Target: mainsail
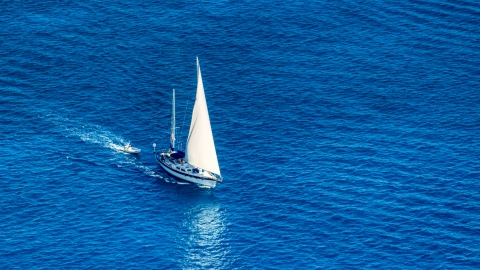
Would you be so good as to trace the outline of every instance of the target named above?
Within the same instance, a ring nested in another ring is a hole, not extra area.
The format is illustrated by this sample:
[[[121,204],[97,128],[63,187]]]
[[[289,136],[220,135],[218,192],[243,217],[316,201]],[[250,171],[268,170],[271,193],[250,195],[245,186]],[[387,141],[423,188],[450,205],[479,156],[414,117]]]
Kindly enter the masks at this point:
[[[196,98],[193,110],[189,133],[186,148],[186,154],[187,162],[200,168],[220,175],[220,171],[217,158],[210,122],[203,84],[198,57],[197,58],[197,89]]]

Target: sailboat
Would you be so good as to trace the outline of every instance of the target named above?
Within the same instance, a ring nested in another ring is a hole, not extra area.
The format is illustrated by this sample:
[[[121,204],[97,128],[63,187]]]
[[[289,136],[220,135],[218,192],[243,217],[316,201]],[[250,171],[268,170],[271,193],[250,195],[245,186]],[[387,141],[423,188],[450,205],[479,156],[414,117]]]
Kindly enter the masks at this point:
[[[155,157],[158,162],[166,172],[179,179],[207,187],[215,187],[218,182],[222,182],[222,178],[218,162],[210,121],[204,90],[198,57],[196,58],[197,69],[197,85],[196,98],[192,113],[191,122],[188,137],[186,143],[185,152],[175,148],[175,144],[176,140],[175,136],[176,132],[175,115],[175,90],[173,90],[172,97],[172,114],[171,123],[170,146],[169,150],[155,151],[156,144],[153,144]]]

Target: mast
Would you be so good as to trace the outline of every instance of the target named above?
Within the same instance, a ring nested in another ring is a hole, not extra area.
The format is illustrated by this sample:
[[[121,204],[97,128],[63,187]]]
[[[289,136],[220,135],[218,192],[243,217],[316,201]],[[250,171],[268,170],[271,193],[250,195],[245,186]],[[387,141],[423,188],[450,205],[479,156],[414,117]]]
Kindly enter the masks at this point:
[[[175,123],[175,91],[173,88],[172,99],[172,110],[171,127],[171,139],[170,137],[171,150],[174,151],[175,145],[175,128],[176,130]]]

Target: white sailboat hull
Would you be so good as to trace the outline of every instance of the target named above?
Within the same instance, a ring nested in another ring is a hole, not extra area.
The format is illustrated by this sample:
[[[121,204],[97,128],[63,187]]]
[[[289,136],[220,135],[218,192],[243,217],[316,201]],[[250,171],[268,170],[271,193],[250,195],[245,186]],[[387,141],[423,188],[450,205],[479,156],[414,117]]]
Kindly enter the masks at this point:
[[[163,161],[157,157],[156,159],[157,161],[166,172],[175,177],[181,180],[196,184],[203,186],[211,187],[212,188],[216,186],[217,181],[200,175],[197,176],[190,174],[185,173],[176,169],[172,164],[168,164],[167,162]]]

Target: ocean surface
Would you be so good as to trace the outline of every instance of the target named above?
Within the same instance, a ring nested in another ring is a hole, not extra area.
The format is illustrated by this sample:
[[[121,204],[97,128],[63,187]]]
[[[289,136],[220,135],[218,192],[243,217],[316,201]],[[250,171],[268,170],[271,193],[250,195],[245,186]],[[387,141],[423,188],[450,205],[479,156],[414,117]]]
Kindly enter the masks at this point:
[[[442,269],[469,269],[480,268],[480,3],[476,1],[447,0],[365,1],[204,1],[136,1],[87,0],[81,1],[1,1],[0,6],[0,269]],[[195,56],[199,56],[217,153],[224,181],[213,190],[173,180],[154,160],[152,144],[168,148],[172,87],[176,90],[178,141],[186,140],[196,89]],[[115,151],[115,146],[129,142],[143,151],[137,156]]]

